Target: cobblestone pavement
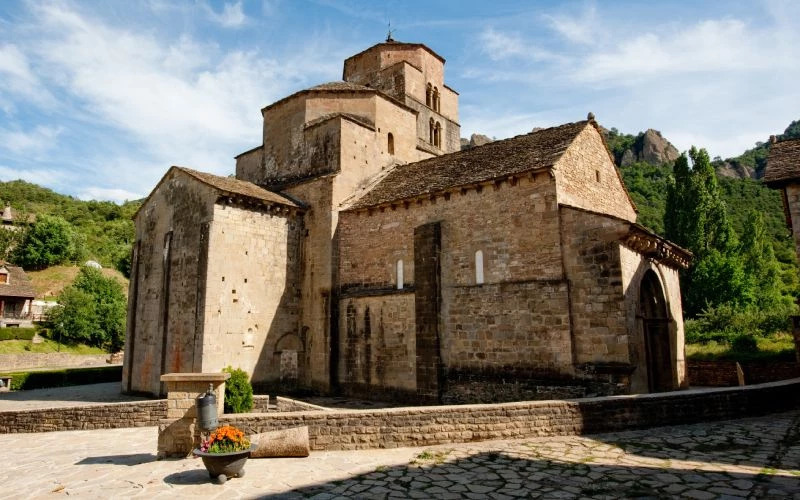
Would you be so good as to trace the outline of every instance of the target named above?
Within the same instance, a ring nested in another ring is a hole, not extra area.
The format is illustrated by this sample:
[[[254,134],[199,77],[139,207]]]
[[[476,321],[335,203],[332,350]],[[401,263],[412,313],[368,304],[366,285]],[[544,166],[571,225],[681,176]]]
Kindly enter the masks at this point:
[[[221,485],[211,484],[199,459],[157,461],[154,455],[157,431],[153,428],[0,435],[0,498],[54,498],[63,495],[97,498],[137,497],[156,498],[370,498],[667,498],[680,497],[697,499],[776,498],[800,498],[800,410],[757,418],[578,437],[541,438],[384,450],[316,452],[304,459],[254,459],[247,462],[246,475]]]

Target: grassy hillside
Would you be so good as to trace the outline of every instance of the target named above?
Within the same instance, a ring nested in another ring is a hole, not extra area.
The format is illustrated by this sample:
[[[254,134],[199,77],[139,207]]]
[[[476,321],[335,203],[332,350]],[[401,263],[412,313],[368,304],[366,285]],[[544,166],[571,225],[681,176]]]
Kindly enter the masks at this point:
[[[105,267],[124,269],[134,235],[134,227],[131,218],[141,204],[141,200],[127,202],[121,205],[110,202],[84,201],[72,197],[59,194],[49,189],[20,180],[0,182],[0,202],[4,205],[9,203],[19,213],[27,215],[50,215],[62,217],[72,225],[80,236],[85,258],[98,261]]]
[[[72,283],[80,270],[79,266],[55,266],[39,271],[26,271],[26,273],[32,281],[36,291],[37,299],[48,300],[54,300],[61,290]],[[128,279],[123,276],[117,269],[105,268],[101,271],[104,276],[115,278],[121,284],[126,295],[128,290]]]

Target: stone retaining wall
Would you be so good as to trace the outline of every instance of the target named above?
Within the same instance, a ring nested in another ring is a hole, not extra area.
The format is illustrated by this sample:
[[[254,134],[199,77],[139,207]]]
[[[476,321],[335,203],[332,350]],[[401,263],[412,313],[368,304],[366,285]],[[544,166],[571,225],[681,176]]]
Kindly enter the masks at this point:
[[[738,381],[735,361],[690,361],[687,363],[690,383],[692,387],[732,387],[738,385]],[[800,363],[794,362],[745,362],[741,364],[746,384],[758,384],[800,377]]]
[[[106,365],[106,361],[109,356],[108,354],[85,355],[81,355],[66,353],[19,353],[17,354],[0,354],[0,369],[4,372],[10,372],[35,368],[66,368],[100,366]]]
[[[499,404],[331,411],[236,415],[223,415],[220,423],[236,425],[248,433],[256,433],[308,425],[311,449],[322,450],[384,448],[407,446],[424,446],[444,443],[543,436],[585,434],[751,416],[797,408],[800,404],[800,378],[792,380],[754,386],[631,396],[616,396],[564,401],[522,402]]]
[[[35,409],[0,412],[0,433],[45,432],[55,431],[157,426],[159,421],[167,416],[167,400],[154,400],[132,402],[100,404],[96,405],[59,408]]]
[[[444,443],[560,435],[587,434],[761,415],[800,407],[800,378],[785,381],[742,387],[684,391],[663,394],[603,397],[578,400],[523,402],[496,404],[393,408],[366,410],[324,410],[221,415],[219,423],[236,425],[250,434],[308,425],[311,449],[320,450],[384,448],[406,446],[424,446]],[[167,400],[104,404],[78,407],[0,412],[0,433],[29,432],[155,426],[167,415]],[[289,401],[279,397],[276,406],[286,409]]]

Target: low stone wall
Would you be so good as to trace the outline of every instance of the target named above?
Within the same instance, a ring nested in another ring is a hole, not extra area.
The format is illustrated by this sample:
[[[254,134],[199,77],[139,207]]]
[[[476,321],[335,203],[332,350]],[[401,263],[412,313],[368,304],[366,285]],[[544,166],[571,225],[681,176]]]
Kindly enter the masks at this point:
[[[308,425],[311,450],[324,450],[383,448],[406,446],[424,446],[444,443],[560,435],[587,434],[760,415],[800,407],[800,378],[786,381],[744,387],[684,391],[647,395],[602,397],[579,400],[507,403],[499,404],[381,409],[375,410],[347,410],[235,415],[223,415],[220,420],[223,424],[237,425],[247,433],[257,433]]]
[[[253,395],[253,408],[250,413],[265,413],[271,411],[269,406],[270,404],[270,397],[267,395]]]
[[[66,353],[19,353],[15,354],[0,354],[0,369],[4,372],[10,372],[38,368],[68,368],[98,366],[105,365],[109,356],[108,354],[86,355],[81,355]]]
[[[166,400],[115,403],[59,408],[36,409],[0,412],[0,433],[47,432],[54,431],[156,426],[160,420],[167,417],[167,404]]]
[[[276,404],[276,411],[281,412],[313,411],[333,411],[330,409],[309,403],[279,396],[275,396]]]
[[[738,381],[735,361],[689,361],[687,365],[689,382],[692,387],[732,387],[738,385]],[[746,385],[758,384],[800,377],[800,363],[794,362],[746,362],[741,364]]]

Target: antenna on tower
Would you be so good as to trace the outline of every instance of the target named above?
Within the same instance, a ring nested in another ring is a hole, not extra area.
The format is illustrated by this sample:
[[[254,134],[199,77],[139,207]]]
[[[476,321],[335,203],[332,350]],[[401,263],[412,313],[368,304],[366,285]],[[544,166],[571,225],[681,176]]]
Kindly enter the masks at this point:
[[[394,42],[394,40],[392,36],[393,32],[393,31],[391,28],[391,23],[389,20],[388,25],[388,31],[387,35],[386,42]]]

